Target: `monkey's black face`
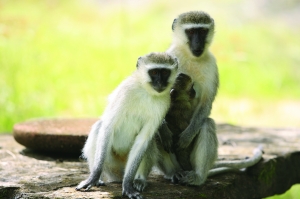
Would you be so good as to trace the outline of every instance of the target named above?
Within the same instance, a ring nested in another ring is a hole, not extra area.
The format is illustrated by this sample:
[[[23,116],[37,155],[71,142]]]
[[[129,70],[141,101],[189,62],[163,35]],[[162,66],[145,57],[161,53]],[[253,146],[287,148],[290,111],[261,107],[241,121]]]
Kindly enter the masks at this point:
[[[208,29],[206,28],[201,27],[199,28],[194,28],[186,29],[185,32],[187,36],[188,40],[189,47],[193,55],[197,57],[201,56],[205,48],[206,40],[208,33]]]
[[[163,68],[155,68],[157,69],[152,69],[148,71],[148,73],[151,79],[151,81],[150,83],[154,90],[155,90],[159,93],[165,90],[168,85],[168,80],[170,76],[171,72],[169,69]]]

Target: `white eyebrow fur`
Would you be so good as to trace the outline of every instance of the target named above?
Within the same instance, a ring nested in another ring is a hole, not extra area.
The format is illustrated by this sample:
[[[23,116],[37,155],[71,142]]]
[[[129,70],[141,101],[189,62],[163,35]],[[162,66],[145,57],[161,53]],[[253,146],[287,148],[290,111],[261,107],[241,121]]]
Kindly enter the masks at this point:
[[[173,68],[174,66],[175,65],[167,64],[153,64],[149,63],[151,64],[147,64],[144,66],[148,69],[161,68]]]
[[[184,24],[181,26],[185,29],[196,28],[202,28],[200,27],[207,28],[208,28],[212,25],[210,24],[195,24],[189,23],[191,24]]]

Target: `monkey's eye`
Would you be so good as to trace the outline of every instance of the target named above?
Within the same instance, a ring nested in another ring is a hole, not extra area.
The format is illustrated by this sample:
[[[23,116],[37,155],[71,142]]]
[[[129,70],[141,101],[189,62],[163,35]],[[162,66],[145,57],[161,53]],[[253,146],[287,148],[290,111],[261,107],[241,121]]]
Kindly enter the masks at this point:
[[[168,76],[170,73],[170,71],[166,70],[162,70],[162,75],[164,76]]]
[[[186,34],[190,35],[194,33],[194,29],[187,29],[185,30]]]
[[[158,71],[156,70],[152,70],[148,72],[151,74],[149,75],[157,75],[158,73]]]

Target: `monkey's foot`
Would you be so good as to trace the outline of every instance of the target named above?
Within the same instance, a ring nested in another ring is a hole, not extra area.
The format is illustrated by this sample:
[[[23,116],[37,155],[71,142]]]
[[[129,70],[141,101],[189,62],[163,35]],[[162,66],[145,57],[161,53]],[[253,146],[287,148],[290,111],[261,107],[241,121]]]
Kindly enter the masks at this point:
[[[146,186],[147,184],[146,180],[142,179],[135,179],[133,182],[133,187],[137,190],[142,192]]]
[[[181,171],[178,171],[173,175],[171,179],[172,183],[177,184],[181,182],[181,179],[185,177],[189,171],[179,170]]]
[[[91,181],[89,177],[88,179],[83,181],[75,188],[77,192],[78,191],[81,191],[83,188],[83,191],[87,191],[93,187],[94,186],[98,186],[99,183],[97,179],[97,181],[92,180]],[[101,182],[104,184],[102,181]]]
[[[207,179],[202,177],[194,171],[184,171],[177,175],[181,178],[179,178],[179,183],[181,184],[190,185],[199,186],[203,184],[205,181]]]
[[[135,190],[132,186],[130,189],[127,185],[127,188],[125,188],[123,187],[122,195],[125,196],[126,196],[131,199],[143,199],[142,195],[138,192],[136,191]]]
[[[97,187],[102,186],[106,186],[106,184],[101,180],[99,180],[96,184]]]

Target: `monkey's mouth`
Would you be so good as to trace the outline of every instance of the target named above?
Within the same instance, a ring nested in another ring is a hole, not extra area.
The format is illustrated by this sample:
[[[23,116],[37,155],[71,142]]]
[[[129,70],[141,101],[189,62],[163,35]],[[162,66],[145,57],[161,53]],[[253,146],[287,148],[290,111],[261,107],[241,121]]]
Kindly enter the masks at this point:
[[[199,50],[192,50],[192,54],[197,57],[199,57],[203,52],[203,50],[201,49]]]
[[[166,84],[159,82],[152,82],[150,83],[152,87],[155,91],[159,93],[163,92],[167,88],[168,84]]]
[[[163,92],[165,89],[165,87],[155,87],[154,90],[155,90],[159,93]]]

